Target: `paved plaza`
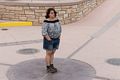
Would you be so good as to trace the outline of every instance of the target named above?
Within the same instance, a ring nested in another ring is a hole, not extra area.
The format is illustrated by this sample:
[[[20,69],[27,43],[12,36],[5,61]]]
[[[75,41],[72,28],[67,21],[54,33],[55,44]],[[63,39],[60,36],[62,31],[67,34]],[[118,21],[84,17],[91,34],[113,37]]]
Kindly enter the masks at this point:
[[[54,74],[49,74],[45,72],[45,65],[44,60],[45,52],[42,47],[43,41],[42,42],[41,26],[34,26],[16,27],[12,27],[6,28],[9,30],[2,30],[2,28],[0,28],[0,80],[120,80],[120,0],[106,0],[103,4],[98,7],[85,17],[81,20],[77,22],[65,25],[62,25],[62,34],[60,48],[56,53],[55,56],[56,56],[55,63],[56,67],[58,67],[58,73]],[[0,22],[3,22],[2,19]]]

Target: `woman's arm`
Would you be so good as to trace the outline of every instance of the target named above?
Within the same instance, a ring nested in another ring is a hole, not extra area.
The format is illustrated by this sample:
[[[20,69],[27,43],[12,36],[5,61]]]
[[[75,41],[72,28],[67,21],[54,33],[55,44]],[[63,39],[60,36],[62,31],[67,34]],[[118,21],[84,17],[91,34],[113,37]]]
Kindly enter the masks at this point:
[[[51,38],[47,35],[43,36],[49,41],[51,41]]]
[[[60,30],[60,34],[59,38],[61,38],[62,29],[60,21],[59,20]]]
[[[44,37],[49,41],[51,41],[51,38],[49,36],[47,31],[48,27],[48,23],[44,22],[42,28],[42,33],[43,37]]]

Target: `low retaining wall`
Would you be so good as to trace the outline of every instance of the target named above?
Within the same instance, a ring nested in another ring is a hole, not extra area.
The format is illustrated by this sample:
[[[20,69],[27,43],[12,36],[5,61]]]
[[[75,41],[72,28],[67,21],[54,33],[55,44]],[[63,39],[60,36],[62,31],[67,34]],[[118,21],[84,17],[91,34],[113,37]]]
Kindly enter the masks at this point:
[[[42,23],[45,18],[44,15],[45,17],[46,10],[50,7],[51,7],[55,8],[58,13],[59,14],[57,14],[62,24],[67,24],[73,22],[75,22],[81,19],[89,13],[98,6],[106,0],[81,0],[76,2],[60,3],[22,3],[14,2],[16,3],[8,2],[0,2],[0,19],[5,20],[22,21],[32,21],[33,23],[33,25],[37,26],[42,24]]]

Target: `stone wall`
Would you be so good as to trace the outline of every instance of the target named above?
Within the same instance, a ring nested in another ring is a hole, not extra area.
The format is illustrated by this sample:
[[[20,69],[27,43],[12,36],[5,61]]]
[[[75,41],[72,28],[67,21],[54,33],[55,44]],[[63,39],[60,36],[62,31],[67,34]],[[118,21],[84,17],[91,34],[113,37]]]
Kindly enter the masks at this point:
[[[36,3],[28,3],[20,4],[16,3],[18,4],[13,3],[9,4],[11,3],[0,3],[0,19],[5,20],[26,21],[32,21],[34,26],[38,25],[37,26],[42,24],[42,23],[45,18],[44,15],[45,17],[46,10],[50,7],[51,7],[55,8],[58,13],[58,16],[62,24],[66,24],[77,21],[81,19],[89,13],[98,6],[106,0],[81,0],[81,1],[73,3],[59,3],[55,4],[51,3],[46,4]]]

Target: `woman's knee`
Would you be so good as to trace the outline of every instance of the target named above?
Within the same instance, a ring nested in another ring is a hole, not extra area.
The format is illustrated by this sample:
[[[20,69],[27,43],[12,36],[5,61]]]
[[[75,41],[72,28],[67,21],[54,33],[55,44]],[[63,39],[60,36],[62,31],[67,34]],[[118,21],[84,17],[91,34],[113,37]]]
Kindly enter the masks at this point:
[[[48,51],[47,49],[46,53],[47,55],[51,55],[53,52],[52,51]]]

